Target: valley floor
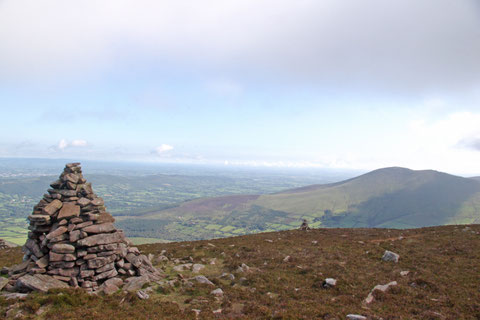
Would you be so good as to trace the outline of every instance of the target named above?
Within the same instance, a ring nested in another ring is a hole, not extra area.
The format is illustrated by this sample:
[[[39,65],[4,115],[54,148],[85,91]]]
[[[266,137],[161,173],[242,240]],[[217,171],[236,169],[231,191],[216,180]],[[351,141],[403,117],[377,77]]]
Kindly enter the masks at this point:
[[[316,229],[307,231],[291,230],[204,241],[150,244],[138,246],[143,253],[153,255],[154,264],[164,271],[164,279],[146,289],[150,299],[140,300],[135,293],[117,292],[110,296],[90,295],[78,289],[54,291],[46,294],[34,293],[22,300],[8,300],[0,295],[0,317],[34,319],[208,319],[215,318],[230,319],[345,319],[348,314],[362,315],[370,319],[480,319],[480,225],[449,226],[404,230],[374,229]],[[21,261],[21,248],[0,250],[0,267],[12,265]],[[374,301],[368,304],[364,300],[376,285],[393,282],[399,283],[385,292],[374,291]],[[400,254],[398,263],[381,261],[386,249]],[[325,278],[337,279],[336,286],[328,288],[321,286]],[[205,275],[213,284],[199,284],[192,277]],[[224,293],[216,296],[210,292],[219,287]],[[203,265],[196,274],[192,269],[192,264]],[[161,258],[163,249],[168,260]]]

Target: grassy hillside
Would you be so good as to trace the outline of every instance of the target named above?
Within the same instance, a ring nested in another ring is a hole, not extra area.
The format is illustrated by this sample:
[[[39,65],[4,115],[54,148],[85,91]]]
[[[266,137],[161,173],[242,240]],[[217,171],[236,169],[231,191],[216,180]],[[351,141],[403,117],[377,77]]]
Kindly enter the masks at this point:
[[[267,231],[291,229],[297,227],[303,218],[309,220],[312,227],[376,227],[405,228],[452,224],[480,223],[480,182],[474,179],[468,179],[430,170],[418,171],[395,167],[376,170],[358,177],[333,184],[313,185],[272,194],[244,196],[232,196],[200,199],[186,202],[176,207],[146,214],[133,219],[124,216],[118,223],[132,234],[140,234],[146,230],[147,236],[156,237],[163,235],[164,239],[175,240],[210,238]]]
[[[64,290],[43,294],[32,294],[25,301],[7,300],[0,296],[0,316],[11,320],[19,313],[23,319],[96,319],[281,319],[346,319],[346,314],[359,314],[372,319],[480,319],[480,250],[480,225],[465,226],[449,226],[402,230],[378,229],[317,229],[306,232],[294,230],[203,241],[143,245],[139,247],[144,254],[154,254],[153,262],[164,249],[169,261],[155,262],[155,266],[163,270],[164,276],[162,280],[147,287],[150,296],[149,300],[139,300],[134,293],[127,294],[120,291],[110,296],[91,296],[80,290]],[[174,271],[174,265],[190,262],[206,265],[199,274],[206,275],[215,286],[197,284],[188,279],[195,275],[190,271]],[[21,261],[20,248],[0,250],[0,269]],[[365,299],[374,286],[392,281],[399,283],[385,293],[375,292],[373,303],[366,304]],[[399,263],[385,262],[380,259],[386,249],[400,254]],[[334,288],[322,288],[322,281],[328,277],[338,279]],[[224,292],[223,297],[215,297],[209,292],[220,287]],[[235,279],[229,280],[224,274],[234,274]],[[237,270],[244,263],[250,269]],[[198,318],[193,310],[199,312]]]

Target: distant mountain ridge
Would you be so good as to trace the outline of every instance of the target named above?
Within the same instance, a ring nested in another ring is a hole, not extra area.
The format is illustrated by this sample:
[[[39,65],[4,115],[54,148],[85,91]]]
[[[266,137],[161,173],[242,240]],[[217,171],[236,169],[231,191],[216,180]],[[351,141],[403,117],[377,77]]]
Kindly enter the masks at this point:
[[[169,240],[190,239],[210,238],[225,234],[225,230],[231,230],[231,235],[296,228],[303,219],[307,219],[312,227],[371,227],[408,228],[452,224],[471,224],[480,223],[480,180],[476,178],[464,178],[432,170],[414,170],[398,167],[391,167],[372,171],[357,177],[335,183],[308,186],[270,194],[245,196],[244,195],[197,199],[185,202],[176,207],[140,216],[135,223],[137,230],[141,228],[142,220],[151,223],[162,221],[161,225],[157,225],[159,234],[164,233]],[[122,227],[129,228],[127,221],[121,221]]]

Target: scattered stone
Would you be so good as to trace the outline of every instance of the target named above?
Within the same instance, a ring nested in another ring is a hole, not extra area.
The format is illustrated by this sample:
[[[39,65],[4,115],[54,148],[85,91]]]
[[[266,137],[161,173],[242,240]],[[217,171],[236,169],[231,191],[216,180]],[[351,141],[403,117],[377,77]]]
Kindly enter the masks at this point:
[[[235,276],[233,274],[229,273],[224,273],[219,277],[222,278],[226,278],[224,279],[233,280],[231,281],[235,280]]]
[[[372,303],[374,300],[373,292],[376,290],[378,290],[382,292],[386,292],[391,286],[395,286],[397,285],[397,281],[393,281],[389,283],[384,285],[376,285],[370,292],[365,300],[365,303],[368,304]]]
[[[218,310],[214,310],[212,311],[214,315],[220,315],[222,313],[222,309],[216,309]]]
[[[402,271],[401,270],[400,275],[404,277],[405,276],[406,276],[411,272],[409,271]]]
[[[367,317],[361,315],[355,314],[349,314],[346,316],[348,320],[367,320]]]
[[[137,297],[143,300],[146,300],[150,298],[150,296],[143,290],[138,290],[137,293]]]
[[[26,293],[19,293],[15,292],[13,293],[2,293],[2,296],[7,300],[17,299],[21,300],[25,300],[27,298],[28,294]]]
[[[192,279],[194,280],[198,282],[198,283],[211,285],[214,286],[214,285],[209,279],[202,275],[198,275],[200,276],[196,276]]]
[[[218,288],[216,289],[212,291],[211,290],[211,294],[217,297],[223,297],[224,293],[222,289],[220,288]]]
[[[318,244],[318,241],[314,240],[315,241],[310,242],[315,245]]]
[[[196,319],[200,314],[201,310],[199,309],[191,309],[191,312],[192,310],[195,314]]]
[[[391,251],[386,250],[382,258],[383,261],[392,261],[396,263],[397,263],[400,257],[401,256]]]
[[[240,273],[245,272],[250,272],[250,267],[244,263],[242,263],[242,265],[237,268],[236,272]]]
[[[291,261],[291,257],[290,256],[286,256],[283,260],[283,262],[290,262]]]
[[[192,268],[192,272],[194,273],[198,273],[203,269],[205,268],[205,265],[201,264],[193,264]]]
[[[142,276],[138,277],[131,277],[126,279],[123,288],[123,290],[132,292],[135,291],[139,290],[146,284],[150,282],[149,278],[146,276]]]
[[[333,278],[327,278],[323,281],[322,286],[324,288],[330,288],[336,286],[337,280]]]
[[[169,261],[169,259],[165,256],[163,255],[159,255],[161,256],[156,257],[153,262],[156,264],[163,262]]]
[[[267,239],[264,241],[271,243],[273,243],[273,240],[269,239]]]
[[[9,280],[6,278],[0,277],[0,291],[8,284]]]
[[[179,265],[173,267],[173,270],[177,272],[181,272],[189,270],[191,270],[191,269],[193,265],[192,263],[188,263]]]

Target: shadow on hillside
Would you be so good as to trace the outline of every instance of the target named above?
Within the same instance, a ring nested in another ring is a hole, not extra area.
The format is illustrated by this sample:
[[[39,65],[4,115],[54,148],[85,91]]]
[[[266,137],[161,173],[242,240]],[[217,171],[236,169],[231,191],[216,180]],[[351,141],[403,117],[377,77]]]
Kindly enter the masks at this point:
[[[448,175],[439,175],[415,188],[407,188],[370,199],[353,207],[347,212],[335,215],[326,215],[322,220],[322,224],[328,227],[378,227],[399,228],[420,227],[440,225],[450,222],[455,215],[469,198],[480,192],[480,184],[476,181]],[[468,223],[468,221],[458,221],[458,223]]]

